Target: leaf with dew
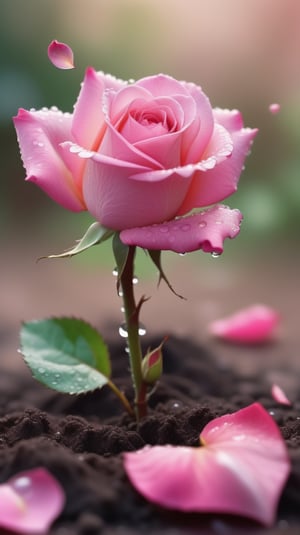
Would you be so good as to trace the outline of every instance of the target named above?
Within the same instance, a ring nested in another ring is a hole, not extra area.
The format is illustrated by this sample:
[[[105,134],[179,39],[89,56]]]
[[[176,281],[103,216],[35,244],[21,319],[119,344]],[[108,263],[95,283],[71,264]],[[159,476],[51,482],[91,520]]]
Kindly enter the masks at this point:
[[[81,320],[73,318],[52,318],[24,323],[21,330],[21,351],[35,378],[49,387],[61,392],[77,394],[94,390],[103,386],[108,383],[111,372],[111,365],[107,347],[99,333],[87,323]]]

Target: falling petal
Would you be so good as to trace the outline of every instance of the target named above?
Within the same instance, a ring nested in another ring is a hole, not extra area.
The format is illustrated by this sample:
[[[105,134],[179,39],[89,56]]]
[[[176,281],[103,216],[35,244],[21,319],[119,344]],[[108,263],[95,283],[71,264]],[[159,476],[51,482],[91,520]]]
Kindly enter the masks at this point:
[[[60,485],[52,475],[45,468],[36,468],[28,471],[19,473],[11,478],[4,484],[0,485],[0,526],[18,533],[31,535],[36,534],[46,533],[52,523],[62,511],[65,501],[65,496],[63,490]]]
[[[177,446],[161,446],[147,447],[136,452],[126,453],[124,457],[125,470],[132,484],[145,498],[164,507],[177,510],[210,513],[226,513],[249,517],[268,526],[274,522],[278,501],[290,471],[290,463],[284,441],[276,424],[264,408],[259,403],[255,403],[231,415],[223,416],[212,421],[204,428],[200,438],[205,447],[196,448]]]
[[[209,330],[211,334],[215,336],[231,342],[249,344],[255,344],[264,342],[270,338],[279,322],[279,314],[274,310],[264,305],[258,304],[239,311],[228,317],[214,321],[209,326]]]
[[[281,108],[279,103],[273,103],[269,105],[269,109],[270,113],[275,114],[276,114],[280,111],[280,107]]]
[[[273,384],[271,389],[271,393],[274,400],[283,405],[291,406],[291,403],[284,392],[278,385],[274,384]]]
[[[56,67],[60,69],[74,69],[74,57],[72,49],[66,44],[58,41],[57,40],[53,40],[48,47],[48,57],[52,64]]]

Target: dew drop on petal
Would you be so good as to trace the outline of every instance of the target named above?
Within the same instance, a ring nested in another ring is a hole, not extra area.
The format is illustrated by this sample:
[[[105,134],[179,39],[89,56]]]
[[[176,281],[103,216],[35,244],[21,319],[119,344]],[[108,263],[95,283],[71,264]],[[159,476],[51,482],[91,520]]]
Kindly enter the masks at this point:
[[[117,268],[114,268],[112,272],[112,275],[116,277],[118,276],[118,272]]]
[[[132,282],[134,285],[138,284],[139,281],[137,277],[135,275],[132,280]]]
[[[201,228],[205,228],[207,226],[207,222],[206,221],[202,221],[199,223],[199,227]]]
[[[221,255],[221,253],[216,251],[215,251],[211,252],[212,259],[213,258],[219,258]]]
[[[13,486],[17,489],[24,489],[30,487],[30,486],[32,482],[29,476],[20,476],[19,478],[15,479]]]

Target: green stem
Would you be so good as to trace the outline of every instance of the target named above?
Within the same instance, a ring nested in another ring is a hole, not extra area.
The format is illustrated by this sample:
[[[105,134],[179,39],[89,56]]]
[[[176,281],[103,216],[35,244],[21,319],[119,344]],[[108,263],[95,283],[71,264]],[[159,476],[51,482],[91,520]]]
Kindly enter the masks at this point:
[[[135,394],[135,409],[137,420],[139,420],[146,415],[147,410],[146,403],[146,398],[145,387],[142,375],[141,365],[142,361],[142,355],[139,332],[139,307],[136,306],[133,288],[134,269],[135,247],[130,245],[126,263],[120,277],[120,281],[123,294],[124,311],[128,338],[127,339],[129,351],[130,366]]]
[[[133,410],[127,398],[112,381],[108,380],[108,382],[107,384],[119,399],[131,417],[132,415],[133,417],[134,413]]]

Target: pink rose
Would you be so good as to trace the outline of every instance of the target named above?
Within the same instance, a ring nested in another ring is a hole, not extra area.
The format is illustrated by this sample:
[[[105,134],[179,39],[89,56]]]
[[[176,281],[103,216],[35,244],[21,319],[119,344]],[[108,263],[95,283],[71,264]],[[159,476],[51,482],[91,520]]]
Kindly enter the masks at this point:
[[[242,115],[235,110],[212,109],[209,100],[199,87],[191,83],[181,82],[162,74],[141,79],[134,83],[128,83],[88,68],[80,93],[72,114],[63,113],[55,108],[32,111],[20,110],[14,121],[18,135],[21,152],[28,180],[35,182],[51,197],[65,208],[75,211],[88,210],[103,226],[115,230],[123,230],[160,224],[186,214],[195,208],[211,205],[224,199],[234,192],[256,130],[243,127]]]

